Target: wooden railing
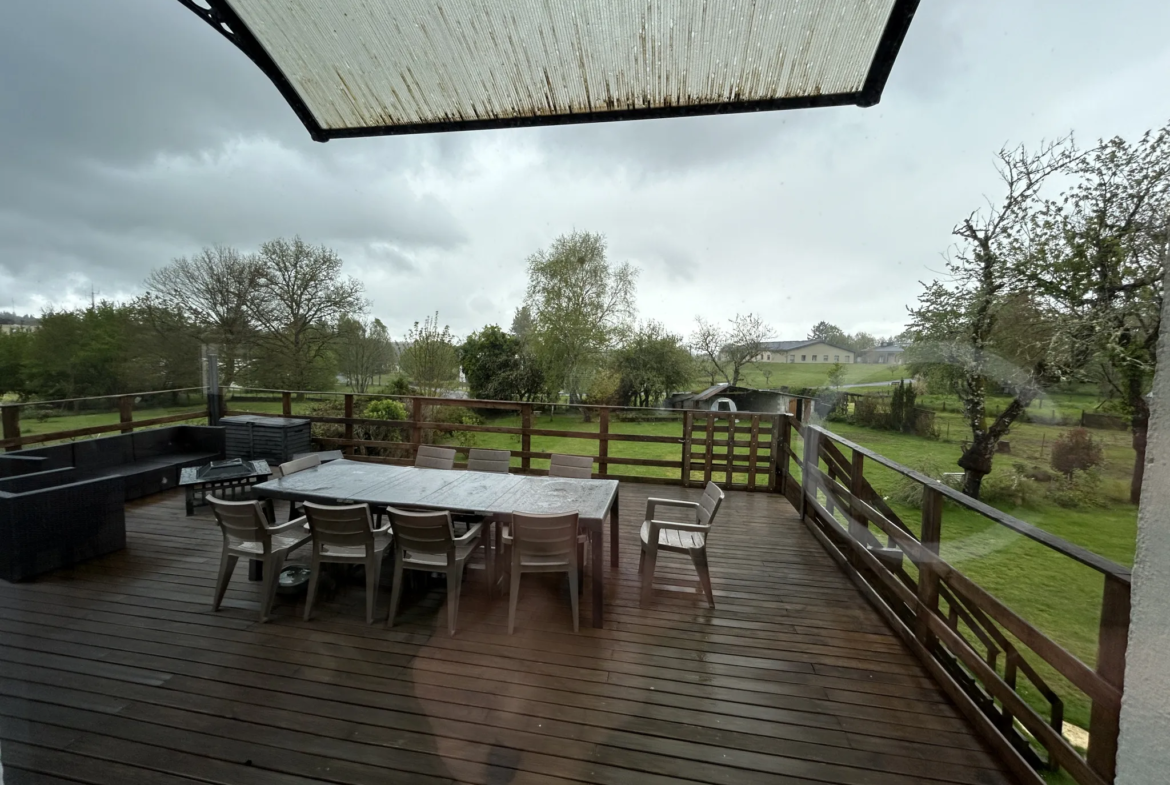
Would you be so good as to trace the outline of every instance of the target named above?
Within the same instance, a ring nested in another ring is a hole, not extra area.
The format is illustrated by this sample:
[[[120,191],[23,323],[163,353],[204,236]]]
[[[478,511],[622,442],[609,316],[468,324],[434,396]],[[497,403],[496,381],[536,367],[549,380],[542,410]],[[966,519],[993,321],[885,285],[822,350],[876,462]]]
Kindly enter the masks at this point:
[[[1113,782],[1130,608],[1130,571],[1106,559],[975,500],[947,486],[817,426],[793,423],[790,428],[803,440],[803,451],[786,450],[780,487],[799,510],[805,524],[901,638],[1022,782],[1043,784],[1039,770],[1062,768],[1080,785],[1100,785]],[[1096,667],[1089,666],[940,556],[945,503],[960,506],[1103,575]],[[866,476],[866,466],[881,466],[919,483],[924,493],[918,536],[877,493]],[[1064,701],[1037,671],[1040,660],[1091,700],[1088,753],[1084,758],[1062,735]],[[1045,717],[1019,694],[1026,681],[1049,703]]]

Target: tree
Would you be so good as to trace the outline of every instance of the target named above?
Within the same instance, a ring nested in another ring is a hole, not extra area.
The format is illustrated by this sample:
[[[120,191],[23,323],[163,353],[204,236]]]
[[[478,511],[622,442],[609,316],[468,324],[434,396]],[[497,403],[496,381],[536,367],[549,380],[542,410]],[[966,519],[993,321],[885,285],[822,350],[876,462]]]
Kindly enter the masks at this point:
[[[885,342],[866,332],[862,331],[857,332],[848,336],[846,342],[842,345],[858,354],[881,345]]]
[[[410,378],[415,388],[425,396],[437,397],[456,383],[459,375],[459,358],[449,326],[439,327],[437,311],[433,317],[427,316],[422,324],[416,322],[408,332],[400,356],[400,364],[403,370]]]
[[[343,316],[362,313],[366,310],[362,283],[341,276],[342,259],[326,246],[314,247],[295,237],[291,240],[279,239],[263,243],[257,256],[260,267],[257,298],[250,306],[262,330],[258,342],[263,358],[257,373],[267,385],[285,389],[304,390],[332,383],[333,358],[329,350],[338,337],[336,326]]]
[[[716,374],[732,385],[737,385],[744,367],[757,360],[762,351],[762,344],[771,330],[759,316],[750,313],[745,315],[737,315],[730,320],[731,328],[726,330],[707,322],[700,316],[696,316],[696,329],[691,337],[691,346],[704,360],[711,372],[712,378],[716,378]]]
[[[1066,170],[1076,155],[1066,140],[1058,140],[1031,154],[1023,147],[999,150],[997,168],[1007,193],[985,211],[975,211],[957,225],[953,231],[960,245],[947,262],[947,279],[926,284],[917,308],[911,310],[915,349],[911,355],[913,369],[929,369],[935,365],[951,366],[950,376],[972,436],[958,463],[964,470],[963,492],[978,499],[983,478],[990,472],[997,444],[1012,424],[1054,376],[1049,360],[1050,323],[1042,309],[1008,296],[1018,267],[1031,252],[1025,241],[1026,230],[1036,210],[1042,183],[1053,173]],[[985,399],[990,385],[998,385],[1014,398],[989,425]],[[1011,330],[1005,330],[1000,316],[1012,313]]]
[[[845,332],[836,326],[825,321],[821,321],[814,326],[808,335],[808,340],[816,340],[845,348],[849,348],[849,339]]]
[[[544,388],[544,378],[535,357],[520,338],[505,332],[496,325],[490,325],[469,336],[458,350],[459,360],[469,387],[471,397],[480,399],[533,401],[540,395]]]
[[[170,265],[152,271],[146,280],[147,294],[137,302],[158,333],[195,335],[201,342],[217,344],[221,370],[221,380],[225,386],[232,384],[246,359],[255,334],[254,309],[259,296],[262,268],[257,259],[224,245],[204,249],[190,259],[184,257],[173,260]]]
[[[0,333],[0,398],[9,393],[14,394],[21,399],[26,398],[31,391],[29,386],[28,369],[31,353],[32,333],[22,332]]]
[[[373,383],[374,377],[387,371],[394,365],[396,354],[394,345],[384,324],[378,319],[371,320],[342,316],[337,324],[338,339],[336,350],[339,372],[346,378],[347,383],[354,392],[365,393]]]
[[[840,387],[844,377],[845,369],[843,363],[837,362],[831,366],[827,373],[827,380],[830,386],[836,388]]]
[[[611,367],[619,376],[617,395],[623,405],[654,406],[667,394],[681,387],[692,379],[694,362],[680,336],[669,333],[661,323],[650,321],[637,328],[624,345],[615,351],[611,359]]]
[[[524,304],[532,316],[532,348],[539,360],[554,394],[561,389],[567,389],[571,402],[578,402],[587,387],[590,374],[600,364],[603,354],[625,334],[633,317],[636,271],[627,263],[611,266],[607,259],[605,238],[600,234],[574,232],[557,238],[548,249],[535,252],[528,260],[529,283]]]
[[[1034,226],[1040,251],[1036,262],[1020,270],[1025,286],[1039,293],[1062,313],[1060,332],[1063,370],[1073,378],[1096,380],[1129,414],[1135,458],[1131,477],[1130,500],[1136,504],[1140,499],[1145,463],[1146,435],[1150,412],[1146,396],[1152,385],[1160,323],[1170,215],[1170,130],[1170,125],[1156,132],[1146,132],[1135,145],[1117,137],[1100,143],[1072,169],[1077,180],[1056,200],[1047,201]]]
[[[534,319],[531,308],[527,305],[523,305],[516,309],[512,322],[510,331],[512,336],[523,342],[528,343],[532,336],[534,329]]]

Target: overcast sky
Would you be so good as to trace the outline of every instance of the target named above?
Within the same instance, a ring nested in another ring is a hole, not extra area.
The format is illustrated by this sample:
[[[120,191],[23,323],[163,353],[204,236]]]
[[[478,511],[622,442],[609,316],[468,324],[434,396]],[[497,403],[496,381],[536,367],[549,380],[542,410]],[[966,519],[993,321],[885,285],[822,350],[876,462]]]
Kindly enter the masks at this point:
[[[898,333],[923,280],[939,268],[953,224],[996,188],[991,154],[1004,143],[1035,142],[1074,130],[1082,142],[1118,134],[1133,137],[1170,119],[1170,4],[1159,2],[1011,2],[923,0],[879,106],[315,143],[269,81],[246,57],[174,0],[39,0],[7,5],[0,31],[0,306],[38,314],[45,307],[88,304],[91,287],[108,299],[132,297],[149,270],[207,245],[227,244],[251,251],[266,239],[296,234],[340,251],[347,273],[364,281],[375,314],[397,335],[435,309],[460,335],[492,322],[507,326],[524,293],[526,256],[572,228],[605,233],[611,258],[639,267],[639,312],[685,334],[698,313],[716,319],[751,310],[762,315],[779,338],[801,338],[820,319],[881,334]]]

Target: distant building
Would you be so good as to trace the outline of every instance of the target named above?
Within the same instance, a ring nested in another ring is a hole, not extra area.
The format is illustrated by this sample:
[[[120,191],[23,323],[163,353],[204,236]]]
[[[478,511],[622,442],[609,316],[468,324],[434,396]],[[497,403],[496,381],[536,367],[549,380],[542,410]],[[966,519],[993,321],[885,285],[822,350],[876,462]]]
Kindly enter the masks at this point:
[[[796,412],[796,400],[802,397],[779,391],[749,388],[720,383],[699,392],[676,393],[666,397],[665,408],[716,411],[732,411],[770,413]]]
[[[859,358],[859,362],[874,364],[888,364],[899,365],[903,363],[904,359],[904,347],[894,344],[887,344],[864,351]]]
[[[32,332],[38,329],[38,325],[33,323],[26,323],[22,324],[14,323],[12,324],[0,324],[0,334],[6,334],[26,332]]]
[[[849,364],[855,362],[855,354],[852,350],[819,340],[805,340],[803,341],[767,341],[762,343],[762,351],[754,358],[756,362],[799,363],[836,363]]]

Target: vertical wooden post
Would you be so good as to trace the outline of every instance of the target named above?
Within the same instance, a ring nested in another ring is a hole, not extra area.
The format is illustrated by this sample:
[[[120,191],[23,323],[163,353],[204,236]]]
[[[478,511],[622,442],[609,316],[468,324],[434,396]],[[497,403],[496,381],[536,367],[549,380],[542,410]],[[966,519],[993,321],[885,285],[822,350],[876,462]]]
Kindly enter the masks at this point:
[[[938,607],[938,577],[936,564],[928,560],[918,564],[919,573],[918,590],[919,607],[916,622],[916,635],[921,643],[929,649],[933,645],[934,637],[929,631],[928,614],[937,613]],[[925,549],[937,556],[940,548],[943,495],[936,489],[928,487],[924,489],[920,540]]]
[[[693,412],[689,410],[684,410],[683,415],[683,429],[681,482],[684,487],[691,487],[691,456],[692,446]]]
[[[219,418],[226,416],[227,407],[226,402],[226,398],[224,393],[224,389],[222,386],[217,388],[218,392],[217,400],[219,409],[218,414]]]
[[[134,401],[133,396],[122,396],[118,399],[119,409],[119,418],[122,425],[121,433],[131,433],[133,430],[133,409]]]
[[[704,486],[711,481],[713,458],[714,414],[709,411],[705,413],[707,418],[706,423],[705,442]]]
[[[4,440],[12,440],[19,439],[21,435],[21,431],[19,423],[19,416],[20,408],[16,405],[0,405],[0,421],[2,421],[2,436]],[[14,444],[6,447],[6,451],[11,452],[21,449],[19,444]]]
[[[789,475],[791,444],[791,423],[788,416],[781,414],[776,416],[773,423],[772,446],[773,478],[772,483],[772,490],[785,494]]]
[[[1120,692],[1123,688],[1130,616],[1131,584],[1107,574],[1105,578],[1099,629],[1097,673]],[[1087,761],[1091,768],[1107,782],[1113,782],[1115,778],[1120,706],[1094,701],[1091,707]]]
[[[524,454],[522,457],[522,469],[526,474],[531,468],[531,458],[529,454],[531,451],[531,435],[533,411],[533,407],[531,403],[525,403],[521,405],[521,450]]]
[[[599,413],[598,467],[600,476],[605,477],[608,473],[608,454],[609,444],[608,440],[609,430],[610,409],[607,407],[601,407]]]
[[[850,478],[850,492],[852,498],[849,511],[850,520],[849,524],[850,536],[864,543],[864,532],[868,530],[867,520],[861,510],[858,502],[862,500],[862,490],[864,486],[864,454],[857,450],[853,450],[852,456]]]
[[[801,489],[802,488],[800,508],[799,512],[803,520],[808,514],[808,500],[811,495],[815,499],[816,489],[816,483],[814,479],[814,474],[819,462],[816,441],[819,436],[807,427],[803,432],[803,447]]]
[[[411,440],[413,448],[413,455],[417,457],[418,449],[422,442],[422,429],[419,424],[423,421],[423,407],[421,398],[416,397],[412,399],[412,413],[411,418],[413,423]]]
[[[281,393],[282,399],[282,415],[285,417],[292,417],[292,408],[291,391],[284,391]]]
[[[727,449],[726,485],[729,490],[732,486],[734,477],[735,437],[735,418],[734,413],[729,413],[727,419]]]
[[[351,442],[354,437],[354,428],[352,420],[354,413],[354,398],[353,394],[344,394],[344,416],[346,420],[344,427],[344,439]],[[344,454],[349,455],[353,455],[355,451],[353,444],[347,444],[344,449]]]
[[[756,468],[758,455],[758,451],[760,418],[759,414],[753,414],[751,420],[751,427],[749,441],[748,480],[748,488],[752,490],[756,489]]]

